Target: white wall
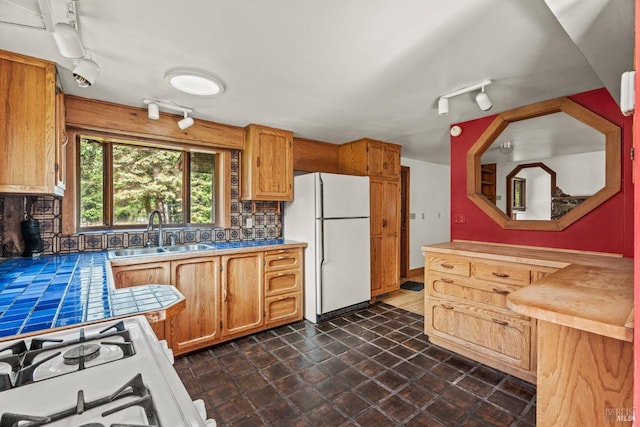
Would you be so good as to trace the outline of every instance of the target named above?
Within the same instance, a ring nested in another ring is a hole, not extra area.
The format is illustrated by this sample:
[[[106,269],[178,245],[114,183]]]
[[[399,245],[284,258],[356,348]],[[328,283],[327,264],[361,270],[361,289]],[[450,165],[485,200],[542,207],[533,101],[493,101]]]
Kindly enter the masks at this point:
[[[410,186],[409,209],[410,213],[415,214],[415,219],[410,219],[409,223],[410,231],[410,258],[409,265],[410,269],[416,269],[424,266],[424,259],[421,249],[423,245],[450,241],[450,166],[432,163],[405,158],[401,158],[401,164],[410,168]]]

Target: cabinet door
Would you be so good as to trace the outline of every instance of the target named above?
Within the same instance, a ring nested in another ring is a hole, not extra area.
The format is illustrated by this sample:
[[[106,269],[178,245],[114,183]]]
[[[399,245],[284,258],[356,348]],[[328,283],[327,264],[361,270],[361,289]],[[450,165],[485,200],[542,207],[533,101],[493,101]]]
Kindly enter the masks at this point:
[[[222,263],[223,268],[222,279],[222,336],[245,334],[264,325],[263,252],[245,254],[222,256]]]
[[[66,150],[69,140],[66,131],[65,112],[64,93],[60,91],[56,93],[56,108],[55,112],[56,116],[56,132],[55,155],[55,180],[56,192],[62,193],[66,187],[65,181],[66,171]]]
[[[2,122],[0,129],[0,150],[4,163],[0,169],[0,192],[28,194],[61,194],[55,192],[55,81],[55,64],[50,62],[7,52],[0,52],[0,91],[3,95],[3,100],[0,104],[0,115]]]
[[[301,292],[265,298],[265,325],[271,327],[292,322],[302,318],[301,299],[302,301]]]
[[[175,354],[179,354],[199,348],[205,347],[219,340],[219,303],[220,281],[220,257],[200,257],[171,262],[171,282],[186,298],[186,308],[169,320],[169,327],[170,345]]]
[[[371,238],[370,242],[371,258],[371,292],[373,296],[399,289],[399,270],[400,266],[399,237],[400,182],[396,180],[391,180],[371,178],[370,183],[370,220]]]
[[[427,334],[442,338],[459,346],[473,351],[479,356],[475,359],[482,362],[482,357],[486,357],[527,371],[531,369],[530,353],[531,345],[531,323],[525,320],[508,316],[504,314],[487,310],[479,310],[473,306],[431,296],[426,300],[425,327]]]
[[[123,288],[142,285],[153,284],[170,284],[170,262],[151,262],[146,263],[118,266],[112,266],[112,270],[114,282],[116,288]]]
[[[368,153],[368,174],[371,176],[382,176],[384,173],[384,163],[385,155],[384,157],[385,146],[383,143],[373,142],[369,142],[367,147]]]
[[[386,145],[384,150],[383,157],[382,171],[383,176],[390,178],[400,178],[400,148],[395,146]]]
[[[245,130],[246,138],[242,164],[241,198],[248,200],[273,200],[278,201],[293,200],[293,165],[292,132],[252,125]]]

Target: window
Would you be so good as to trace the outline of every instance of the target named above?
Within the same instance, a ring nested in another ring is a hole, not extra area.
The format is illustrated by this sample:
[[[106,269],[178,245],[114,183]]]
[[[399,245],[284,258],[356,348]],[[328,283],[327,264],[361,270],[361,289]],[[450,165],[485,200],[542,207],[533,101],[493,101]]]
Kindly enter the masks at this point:
[[[146,226],[151,212],[157,210],[161,213],[164,224],[177,226],[189,224],[216,224],[216,153],[188,151],[183,149],[152,146],[148,144],[140,145],[130,142],[95,137],[81,136],[79,140],[78,206],[78,228],[83,230],[113,228],[128,228]]]
[[[512,180],[512,192],[513,190],[512,199],[513,203],[512,210],[517,211],[522,211],[526,210],[526,179],[518,177],[514,177]]]

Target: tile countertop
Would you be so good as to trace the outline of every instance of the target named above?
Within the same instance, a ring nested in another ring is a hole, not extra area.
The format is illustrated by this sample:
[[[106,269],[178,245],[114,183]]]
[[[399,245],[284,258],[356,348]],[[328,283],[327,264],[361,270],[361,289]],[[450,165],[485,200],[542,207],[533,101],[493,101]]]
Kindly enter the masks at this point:
[[[113,288],[108,264],[109,252],[105,251],[43,256],[37,259],[25,258],[11,258],[0,262],[0,340],[6,337],[120,317],[164,310],[185,300],[181,293],[172,286],[160,285],[149,285],[118,289]],[[228,251],[234,249],[265,247],[287,243],[282,239],[273,240],[223,243],[216,243],[211,250]]]

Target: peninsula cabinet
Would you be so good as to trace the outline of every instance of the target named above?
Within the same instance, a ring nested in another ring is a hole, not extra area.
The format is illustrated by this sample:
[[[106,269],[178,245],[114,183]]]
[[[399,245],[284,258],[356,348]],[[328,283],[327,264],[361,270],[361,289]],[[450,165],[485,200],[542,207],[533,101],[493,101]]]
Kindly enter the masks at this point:
[[[338,150],[339,154],[339,167],[341,173],[356,175],[365,175],[370,177],[370,242],[371,264],[371,296],[374,297],[398,290],[400,286],[400,202],[401,198],[400,163],[400,146],[366,138],[340,145]]]
[[[425,331],[431,342],[528,381],[536,383],[536,320],[514,313],[507,306],[507,295],[531,284],[556,270],[554,268],[426,251],[425,256]]]
[[[241,165],[240,200],[265,201],[293,201],[293,132],[251,124],[244,129],[245,141],[245,147],[241,154]]]
[[[163,256],[141,259],[112,261],[111,268],[115,287],[119,288],[150,284],[169,284],[174,286],[185,296],[186,308],[171,318],[153,325],[158,338],[167,340],[175,355],[179,355],[225,341],[302,319],[302,247],[248,251],[233,254],[187,255],[171,259]]]
[[[7,159],[0,170],[0,193],[35,194],[45,194],[62,195],[64,191],[63,164],[66,136],[64,132],[64,104],[63,94],[56,96],[56,72],[54,63],[39,59],[0,50],[0,93],[4,93],[4,100],[0,105],[0,115],[3,124],[0,128],[0,151],[2,158]]]

